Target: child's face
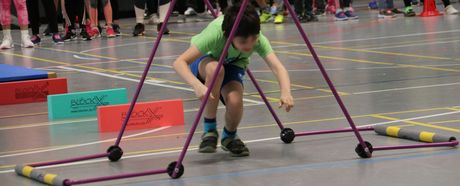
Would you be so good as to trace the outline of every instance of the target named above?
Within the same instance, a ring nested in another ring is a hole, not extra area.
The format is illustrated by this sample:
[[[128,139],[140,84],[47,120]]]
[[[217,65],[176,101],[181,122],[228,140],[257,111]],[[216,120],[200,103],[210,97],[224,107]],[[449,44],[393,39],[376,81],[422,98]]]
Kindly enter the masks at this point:
[[[253,35],[255,36],[250,36],[246,38],[238,36],[233,39],[233,44],[236,49],[242,52],[247,53],[252,51],[258,40],[259,35]]]

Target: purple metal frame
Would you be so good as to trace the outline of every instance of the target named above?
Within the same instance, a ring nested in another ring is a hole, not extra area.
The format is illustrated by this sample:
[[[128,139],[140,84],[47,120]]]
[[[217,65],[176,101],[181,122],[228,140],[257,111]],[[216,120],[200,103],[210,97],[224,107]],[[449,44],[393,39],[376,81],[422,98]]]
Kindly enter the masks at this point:
[[[214,74],[209,87],[201,104],[199,109],[177,162],[172,162],[167,169],[160,169],[141,172],[99,177],[77,180],[72,180],[66,179],[63,185],[71,185],[84,184],[112,180],[150,175],[167,173],[173,178],[179,178],[183,172],[183,168],[182,164],[194,134],[212,90],[215,85],[216,78],[223,65],[224,57],[227,53],[233,39],[236,29],[250,0],[243,0],[234,25],[225,44],[223,52],[219,58],[218,67]],[[349,132],[354,132],[359,142],[358,146],[362,147],[369,158],[371,156],[372,150],[377,151],[382,150],[390,150],[414,148],[437,147],[456,146],[460,142],[454,141],[437,143],[410,145],[373,147],[372,149],[368,148],[359,131],[371,131],[374,127],[356,127],[351,117],[339,95],[308,38],[304,31],[288,0],[284,0],[284,3],[315,61],[322,74],[347,120],[351,128],[315,131],[294,133],[294,136],[304,136],[325,134]],[[163,35],[163,32],[169,20],[172,10],[175,5],[177,0],[171,0],[170,6],[158,36],[156,39],[149,58],[131,103],[127,114],[130,116],[135,106],[144,83]],[[109,152],[62,160],[37,163],[28,166],[39,167],[81,161],[111,156],[110,150]],[[288,129],[285,128],[260,87],[251,71],[247,68],[247,73],[281,130]],[[120,130],[116,141],[113,147],[118,147],[120,143],[130,117],[125,118],[121,130]],[[209,0],[204,0],[208,8],[212,13],[215,18],[218,14],[213,10]]]

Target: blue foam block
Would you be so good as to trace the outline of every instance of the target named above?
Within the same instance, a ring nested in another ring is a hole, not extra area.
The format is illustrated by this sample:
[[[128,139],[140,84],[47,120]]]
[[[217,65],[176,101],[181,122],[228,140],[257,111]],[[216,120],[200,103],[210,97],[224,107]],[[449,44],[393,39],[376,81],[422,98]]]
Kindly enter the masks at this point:
[[[5,82],[18,81],[25,80],[40,79],[44,79],[48,78],[48,73],[47,71],[39,70],[32,69],[23,67],[4,64],[0,64],[0,82]]]

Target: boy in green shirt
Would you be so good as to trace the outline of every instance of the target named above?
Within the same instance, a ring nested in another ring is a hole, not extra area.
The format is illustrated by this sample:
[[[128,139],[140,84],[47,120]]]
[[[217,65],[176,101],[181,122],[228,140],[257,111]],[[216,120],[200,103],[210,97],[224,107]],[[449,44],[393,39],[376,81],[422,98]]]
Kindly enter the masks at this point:
[[[281,89],[280,108],[283,106],[288,113],[294,104],[290,89],[290,82],[288,72],[274,53],[268,40],[260,31],[260,21],[256,11],[253,7],[248,6],[241,20],[225,59],[223,67],[217,77],[216,83],[212,91],[204,111],[204,132],[202,136],[202,141],[199,147],[199,152],[204,153],[215,153],[217,148],[218,134],[216,127],[216,117],[219,97],[226,107],[225,120],[225,125],[222,135],[221,144],[223,149],[230,152],[232,156],[240,157],[249,155],[249,150],[236,133],[243,114],[243,77],[253,52],[258,53],[264,60],[277,78]],[[226,14],[213,20],[202,32],[191,39],[191,45],[173,64],[175,70],[184,80],[194,88],[196,96],[202,100],[211,82],[213,74],[218,67],[218,60],[222,52],[226,41],[230,33],[237,16],[240,6],[236,5],[228,8]]]

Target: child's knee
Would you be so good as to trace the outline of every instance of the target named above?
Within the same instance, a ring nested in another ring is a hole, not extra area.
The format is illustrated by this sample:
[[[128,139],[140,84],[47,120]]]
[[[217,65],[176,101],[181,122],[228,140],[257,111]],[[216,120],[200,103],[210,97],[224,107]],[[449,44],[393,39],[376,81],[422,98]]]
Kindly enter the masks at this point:
[[[241,97],[237,96],[231,97],[233,96],[229,95],[226,100],[225,102],[226,106],[227,109],[234,112],[241,112],[243,108],[243,102]]]

